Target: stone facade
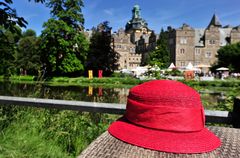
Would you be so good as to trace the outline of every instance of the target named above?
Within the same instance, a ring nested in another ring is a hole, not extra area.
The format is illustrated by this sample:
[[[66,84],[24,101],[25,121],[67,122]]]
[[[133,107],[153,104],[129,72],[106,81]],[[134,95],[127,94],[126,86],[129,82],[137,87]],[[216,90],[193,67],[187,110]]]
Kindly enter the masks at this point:
[[[169,45],[171,56],[171,61],[178,67],[184,67],[190,62],[196,66],[202,65],[203,66],[209,67],[217,61],[216,57],[218,49],[225,45],[237,42],[240,42],[240,26],[235,27],[225,26],[223,28],[215,14],[213,16],[210,23],[206,29],[195,29],[184,23],[183,26],[177,29],[169,29]]]
[[[150,41],[157,41],[152,39],[153,37],[153,32],[148,28],[148,24],[146,22],[141,16],[141,14],[140,9],[138,5],[135,5],[132,11],[132,19],[128,21],[125,27],[125,31],[124,29],[119,29],[118,32],[117,32],[113,34],[114,50],[120,54],[119,63],[119,70],[124,69],[134,69],[139,66],[141,65],[142,55],[144,51],[151,46],[153,45],[151,43],[149,47],[149,39],[151,37]]]
[[[114,50],[120,54],[119,63],[119,70],[122,69],[131,69],[135,68],[140,65],[141,59],[141,54],[137,54],[136,51],[136,46],[131,41],[131,34],[127,34],[123,29],[119,29],[117,33],[113,34],[114,44]]]

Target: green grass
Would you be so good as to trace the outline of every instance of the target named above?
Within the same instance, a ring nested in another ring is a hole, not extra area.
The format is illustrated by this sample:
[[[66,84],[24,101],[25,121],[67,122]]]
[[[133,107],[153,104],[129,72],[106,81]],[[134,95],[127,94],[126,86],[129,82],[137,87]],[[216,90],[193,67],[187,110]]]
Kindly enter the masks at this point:
[[[89,79],[86,77],[77,77],[73,78],[65,77],[57,77],[49,78],[43,81],[36,81],[38,80],[36,76],[11,76],[10,79],[11,82],[32,83],[36,83],[40,82],[52,85],[94,85],[99,86],[97,85],[112,87],[130,87],[134,85],[140,84],[147,81],[148,80],[140,80],[132,77],[126,76],[128,77],[118,77],[120,76],[114,77],[109,77],[97,78]],[[190,86],[194,86],[209,87],[209,86],[214,87],[240,87],[240,80],[234,79],[227,79],[229,80],[225,80],[205,81],[186,81],[182,80],[179,82],[182,82]],[[3,76],[0,76],[0,80],[2,81],[4,80]]]
[[[78,83],[76,84],[84,83],[93,84],[91,83],[104,84],[111,84],[116,85],[120,84],[133,85],[139,84],[145,82],[140,80],[139,79],[127,77],[126,78],[114,77],[109,77],[97,78],[89,79],[85,77],[70,78],[64,77],[55,77],[48,81],[51,83],[56,83],[60,82],[67,83]]]
[[[117,119],[120,115],[116,115],[93,113],[87,113],[63,110],[63,111],[58,110],[40,109],[36,108],[12,106],[7,108],[0,106],[0,158],[3,157],[47,157],[51,158],[60,157],[75,157],[79,155],[83,149],[84,149],[97,137],[107,129],[110,123]]]
[[[39,135],[39,133],[35,131],[37,129],[30,129],[26,128],[25,124],[21,124],[16,122],[5,130],[1,132],[0,137],[0,157],[14,157],[23,158],[40,157],[38,158],[53,157],[59,158],[66,157],[71,157],[66,153],[64,153],[60,147],[53,141],[50,139],[51,140],[46,140]]]
[[[9,80],[9,81],[13,82],[30,83],[34,83],[43,82],[47,84],[57,85],[59,84],[78,85],[88,84],[95,85],[109,85],[114,86],[125,85],[126,86],[135,85],[145,82],[138,79],[131,77],[110,77],[96,78],[90,79],[86,77],[78,77],[74,78],[64,77],[59,77],[47,78],[46,80],[42,81],[38,81],[37,77],[35,76],[11,76]],[[4,77],[2,76],[0,76],[0,81],[4,81]],[[124,86],[120,86],[122,87]]]
[[[193,86],[209,87],[240,87],[240,80],[217,80],[213,81],[180,81],[192,87]]]

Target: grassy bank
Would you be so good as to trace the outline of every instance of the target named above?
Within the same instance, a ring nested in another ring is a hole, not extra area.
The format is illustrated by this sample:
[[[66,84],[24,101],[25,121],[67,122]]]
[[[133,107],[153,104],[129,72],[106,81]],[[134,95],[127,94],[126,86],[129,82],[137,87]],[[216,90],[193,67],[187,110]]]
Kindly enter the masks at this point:
[[[88,84],[95,85],[101,85],[121,87],[120,85],[131,86],[139,84],[148,81],[146,80],[141,80],[136,78],[130,77],[109,77],[97,78],[89,79],[85,77],[78,77],[74,78],[64,77],[52,77],[54,78],[49,78],[41,82],[54,85],[64,85],[62,84],[69,85],[90,85]],[[199,86],[204,87],[208,86],[215,87],[240,87],[240,80],[234,79],[229,79],[227,80],[204,81],[186,81],[182,80],[180,81],[190,86]],[[22,82],[33,83],[40,82],[36,76],[11,76],[9,80],[12,82]],[[0,76],[0,80],[2,81],[4,80],[3,76]]]
[[[231,79],[227,80],[223,80],[207,81],[180,81],[192,87],[195,86],[208,87],[206,86],[215,87],[240,87],[240,80],[234,79]]]
[[[69,111],[63,111],[25,107],[9,106],[11,107],[0,106],[0,157],[54,157],[52,158],[61,157],[75,157],[80,154],[80,152],[98,136],[105,131],[111,122],[119,117],[118,115],[99,114],[93,113],[88,113]]]
[[[36,76],[11,76],[9,79],[9,81],[13,82],[30,83],[37,83],[42,82],[47,84],[56,85],[90,85],[88,84],[94,85],[98,85],[115,86],[121,87],[121,85],[130,86],[139,84],[144,82],[146,82],[132,77],[109,77],[97,78],[89,79],[86,77],[78,77],[74,78],[64,77],[58,77],[48,78],[40,82]],[[0,76],[0,81],[5,81],[3,77],[4,76]]]

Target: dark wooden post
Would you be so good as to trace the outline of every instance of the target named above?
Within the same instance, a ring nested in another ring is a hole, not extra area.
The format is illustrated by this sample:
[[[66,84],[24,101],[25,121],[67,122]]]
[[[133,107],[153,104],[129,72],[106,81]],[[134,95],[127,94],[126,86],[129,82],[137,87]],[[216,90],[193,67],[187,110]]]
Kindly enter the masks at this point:
[[[240,96],[239,96],[235,98],[234,98],[233,113],[232,112],[233,120],[232,119],[233,122],[233,127],[236,128],[240,128]]]

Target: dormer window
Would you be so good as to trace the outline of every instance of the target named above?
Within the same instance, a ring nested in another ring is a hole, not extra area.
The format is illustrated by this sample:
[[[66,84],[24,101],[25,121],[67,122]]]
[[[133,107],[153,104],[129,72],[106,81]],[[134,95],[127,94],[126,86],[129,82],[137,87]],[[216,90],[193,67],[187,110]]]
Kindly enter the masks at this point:
[[[209,44],[211,45],[215,45],[215,40],[209,40]]]
[[[207,51],[205,55],[206,58],[211,58],[212,57],[212,53],[209,51]]]
[[[180,41],[181,44],[187,44],[187,39],[185,38],[181,38]]]
[[[185,53],[185,49],[180,49],[180,54],[184,54]]]

